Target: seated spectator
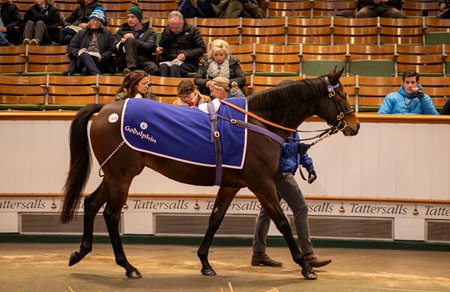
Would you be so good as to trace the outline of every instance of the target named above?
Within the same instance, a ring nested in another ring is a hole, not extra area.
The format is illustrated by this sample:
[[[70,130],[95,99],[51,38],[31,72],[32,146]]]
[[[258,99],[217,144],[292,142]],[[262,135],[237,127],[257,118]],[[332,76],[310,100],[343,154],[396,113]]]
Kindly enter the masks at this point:
[[[173,103],[173,105],[182,106],[197,107],[201,104],[210,101],[210,96],[201,95],[197,88],[192,81],[188,80],[182,80],[178,86],[178,97]]]
[[[439,18],[450,19],[450,9],[447,4],[447,1],[445,0],[439,0],[438,4],[439,6],[439,12],[438,16]]]
[[[232,83],[231,86],[229,79],[224,77],[218,76],[220,77],[215,77],[209,84],[209,89],[211,93],[210,95],[212,99],[224,99],[234,97],[245,97],[245,95],[241,92],[236,83]]]
[[[63,23],[66,26],[60,31],[59,40],[59,45],[68,45],[75,34],[79,31],[86,28],[89,21],[89,17],[96,7],[103,7],[97,0],[78,0],[78,5],[72,12],[70,16],[65,19]]]
[[[126,11],[127,17],[127,22],[122,25],[116,34],[115,40],[115,44],[118,54],[117,64],[119,71],[125,74],[136,69],[141,69],[152,75],[157,75],[159,71],[158,67],[152,59],[156,46],[156,34],[149,26],[149,22],[141,23],[142,19],[142,10],[137,6],[133,6]]]
[[[168,26],[164,28],[159,45],[156,50],[157,54],[160,55],[163,62],[160,63],[160,75],[166,77],[184,77],[190,72],[195,73],[198,68],[198,59],[206,52],[206,46],[203,40],[203,38],[197,27],[194,26],[185,22],[181,13],[177,11],[172,11],[168,18],[169,22]]]
[[[136,70],[131,72],[130,72],[125,76],[116,96],[116,100],[123,100],[129,98],[147,98],[155,101],[156,97],[151,92],[149,85],[149,76],[146,71],[140,70]]]
[[[219,4],[213,6],[216,12],[218,18],[236,18],[240,17],[247,18],[262,18],[262,11],[257,0],[221,0]]]
[[[20,37],[19,31],[17,29],[21,22],[21,19],[17,5],[14,4],[8,0],[0,0],[0,46],[4,46],[15,45],[19,43]]]
[[[450,115],[450,98],[448,98],[441,111],[440,110],[440,115]]]
[[[414,71],[405,71],[402,78],[403,82],[399,91],[390,93],[385,97],[378,111],[379,114],[429,114],[434,115],[438,114],[430,97],[423,92],[423,88],[419,83],[419,74]]]
[[[178,10],[183,16],[185,18],[193,18],[197,17],[202,18],[211,18],[218,17],[212,5],[215,4],[219,4],[221,0],[182,0]]]
[[[209,88],[211,93],[212,104],[213,104],[215,110],[217,111],[220,105],[220,101],[227,98],[238,97],[246,97],[239,89],[234,82],[230,88],[230,83],[228,79],[224,77],[218,77],[214,78],[209,84]],[[198,106],[199,109],[205,112],[208,112],[207,104],[203,103]]]
[[[209,84],[213,78],[220,76],[229,79],[230,83],[235,82],[242,91],[245,84],[245,75],[240,65],[240,61],[232,56],[230,54],[230,49],[229,45],[225,40],[218,39],[211,42],[206,58],[202,59],[200,63],[199,69],[195,77],[194,82],[203,94],[209,94]]]
[[[373,18],[377,17],[394,18],[402,18],[403,16],[401,11],[401,7],[402,1],[400,0],[359,0],[357,9],[358,9],[356,16],[358,18]]]
[[[115,63],[112,54],[114,51],[114,38],[111,32],[103,27],[106,19],[103,7],[97,7],[92,13],[89,18],[88,27],[80,31],[72,38],[68,48],[68,53],[71,61],[69,74],[79,73],[82,75],[96,75],[104,73],[115,73]]]
[[[23,45],[31,45],[50,44],[59,37],[59,25],[61,24],[61,20],[59,12],[56,8],[47,2],[49,0],[35,0],[35,4],[30,7],[25,13],[22,25],[23,33]]]

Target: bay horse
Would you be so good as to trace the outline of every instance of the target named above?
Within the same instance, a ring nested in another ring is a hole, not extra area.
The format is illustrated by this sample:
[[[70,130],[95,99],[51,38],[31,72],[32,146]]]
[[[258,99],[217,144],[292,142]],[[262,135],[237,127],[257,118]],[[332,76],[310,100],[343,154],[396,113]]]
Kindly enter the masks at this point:
[[[103,180],[94,192],[88,195],[84,201],[84,229],[80,250],[72,253],[69,260],[69,267],[77,263],[92,251],[94,218],[101,207],[106,203],[103,214],[115,256],[116,263],[126,269],[126,276],[130,278],[142,278],[141,274],[126,258],[118,229],[122,207],[126,203],[131,182],[146,166],[177,182],[203,186],[211,186],[215,184],[216,168],[190,164],[134,150],[126,145],[118,147],[123,141],[120,123],[112,123],[107,119],[113,115],[120,119],[125,102],[119,101],[114,103],[105,105],[93,104],[80,109],[71,124],[70,135],[70,168],[64,188],[65,195],[60,219],[65,224],[72,219],[89,176],[91,161],[87,125],[92,116],[98,112],[90,127],[90,136],[92,148],[104,174]],[[264,128],[285,139],[308,117],[315,115],[327,121],[330,126],[343,132],[345,136],[357,135],[359,128],[359,122],[348,102],[342,85],[339,80],[343,70],[337,71],[335,67],[329,74],[320,77],[292,82],[250,95],[248,99],[248,123]],[[293,260],[302,267],[302,275],[307,279],[316,279],[317,275],[305,260],[294,240],[290,225],[279,204],[273,179],[277,173],[281,147],[280,142],[267,135],[249,130],[247,140],[247,148],[242,169],[223,168],[221,182],[209,221],[209,225],[197,253],[201,263],[201,274],[208,276],[217,275],[208,260],[209,248],[231,202],[241,188],[247,187],[254,193],[285,239],[290,250]]]

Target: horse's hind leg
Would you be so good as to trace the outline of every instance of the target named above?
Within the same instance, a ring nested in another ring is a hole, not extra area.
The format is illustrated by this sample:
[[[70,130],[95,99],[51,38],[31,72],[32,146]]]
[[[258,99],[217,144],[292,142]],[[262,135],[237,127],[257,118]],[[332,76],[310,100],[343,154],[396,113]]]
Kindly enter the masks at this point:
[[[122,182],[110,186],[109,190],[111,199],[106,204],[103,214],[107,227],[114,253],[116,262],[120,266],[122,266],[126,271],[126,276],[130,278],[141,278],[142,276],[140,272],[133,266],[129,263],[124,252],[122,243],[119,231],[119,227],[121,212],[122,208],[126,201],[128,194],[128,190],[130,183]]]
[[[210,215],[208,228],[200,246],[197,253],[202,265],[201,271],[203,275],[210,276],[214,276],[217,274],[213,269],[209,263],[208,258],[209,249],[215,234],[220,226],[220,225],[231,202],[240,188],[234,188],[220,187],[214,205],[211,215]]]
[[[93,236],[93,230],[94,222],[96,215],[101,207],[105,202],[105,197],[103,193],[104,185],[104,181],[102,181],[98,188],[91,194],[85,198],[84,202],[83,233],[82,242],[80,246],[80,250],[72,253],[69,260],[69,267],[77,263],[83,259],[87,254],[91,252],[92,248]]]

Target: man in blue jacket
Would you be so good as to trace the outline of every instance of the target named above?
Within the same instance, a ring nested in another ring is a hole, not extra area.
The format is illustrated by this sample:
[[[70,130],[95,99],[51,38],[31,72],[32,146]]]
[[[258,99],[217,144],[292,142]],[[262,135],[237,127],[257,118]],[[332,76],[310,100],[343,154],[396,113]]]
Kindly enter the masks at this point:
[[[331,259],[325,259],[321,260],[316,256],[310,239],[308,219],[308,207],[304,197],[294,177],[299,165],[305,168],[308,172],[308,183],[314,182],[317,177],[312,160],[306,152],[310,146],[301,142],[297,133],[293,133],[290,139],[283,144],[279,165],[279,172],[274,180],[277,192],[286,202],[291,209],[294,215],[296,230],[300,244],[300,248],[305,259],[311,267],[321,267],[330,263]],[[282,266],[282,263],[271,259],[265,252],[267,235],[271,220],[269,216],[262,207],[257,220],[253,242],[253,254],[251,262],[252,266],[268,266],[277,267]]]
[[[423,88],[419,83],[419,74],[415,71],[410,70],[404,72],[402,77],[403,83],[401,86],[399,91],[390,93],[385,97],[378,111],[379,114],[425,114],[436,115],[438,114],[430,97],[423,92]]]

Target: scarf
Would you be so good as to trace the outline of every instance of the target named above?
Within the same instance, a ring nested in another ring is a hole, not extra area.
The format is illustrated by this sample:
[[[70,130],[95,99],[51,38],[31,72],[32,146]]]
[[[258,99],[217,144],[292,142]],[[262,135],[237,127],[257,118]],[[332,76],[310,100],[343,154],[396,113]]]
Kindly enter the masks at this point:
[[[220,64],[219,64],[213,60],[212,61],[209,65],[207,70],[207,74],[208,78],[212,79],[219,76],[221,77],[230,78],[230,71],[229,64],[230,56],[229,56]]]

